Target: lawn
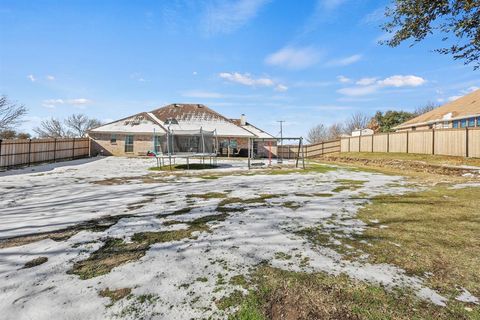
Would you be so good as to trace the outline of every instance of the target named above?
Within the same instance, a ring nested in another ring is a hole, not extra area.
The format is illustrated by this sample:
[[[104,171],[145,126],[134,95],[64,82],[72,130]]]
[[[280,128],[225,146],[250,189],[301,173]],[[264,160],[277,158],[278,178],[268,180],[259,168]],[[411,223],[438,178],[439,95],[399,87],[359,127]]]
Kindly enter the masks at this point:
[[[0,199],[0,308],[8,318],[23,319],[72,318],[105,319],[226,319],[480,319],[480,308],[476,299],[480,296],[478,265],[480,261],[479,221],[480,188],[467,177],[444,177],[425,181],[397,175],[339,165],[310,163],[306,169],[284,168],[246,170],[246,162],[220,160],[217,168],[194,170],[152,171],[153,159],[111,158],[88,162],[78,161],[49,171],[38,167],[3,176],[0,181],[0,190],[5,196]]]

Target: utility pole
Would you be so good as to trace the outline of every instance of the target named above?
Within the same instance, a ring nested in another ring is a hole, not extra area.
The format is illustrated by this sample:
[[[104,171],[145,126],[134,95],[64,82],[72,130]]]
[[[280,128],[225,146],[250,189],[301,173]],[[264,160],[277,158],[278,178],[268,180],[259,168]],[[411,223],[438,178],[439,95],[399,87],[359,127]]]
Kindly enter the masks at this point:
[[[276,122],[279,122],[280,124],[280,136],[281,142],[280,140],[281,148],[280,147],[281,152],[285,151],[283,149],[283,123],[286,121],[282,120],[280,120]],[[283,158],[280,156],[281,154],[279,151],[278,154],[277,163],[283,163]]]

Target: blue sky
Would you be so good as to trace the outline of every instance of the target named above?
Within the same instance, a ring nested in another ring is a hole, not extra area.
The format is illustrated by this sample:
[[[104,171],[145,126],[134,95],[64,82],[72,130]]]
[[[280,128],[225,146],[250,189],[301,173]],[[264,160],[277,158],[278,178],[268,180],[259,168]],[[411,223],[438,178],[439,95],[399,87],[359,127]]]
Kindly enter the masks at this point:
[[[106,122],[174,102],[203,103],[229,117],[237,117],[244,112],[248,120],[274,134],[278,133],[278,120],[286,120],[286,135],[305,135],[309,128],[318,123],[328,124],[343,121],[356,111],[372,114],[377,110],[399,109],[412,110],[430,101],[442,103],[480,87],[479,71],[431,51],[441,45],[440,37],[433,37],[411,48],[407,43],[396,49],[379,45],[378,40],[388,37],[380,28],[383,10],[390,1],[323,0],[287,1],[283,0],[115,1],[43,1],[1,0],[0,5],[0,93],[29,107],[29,114],[21,129],[29,131],[42,120],[50,117],[63,118],[72,113],[83,113]]]

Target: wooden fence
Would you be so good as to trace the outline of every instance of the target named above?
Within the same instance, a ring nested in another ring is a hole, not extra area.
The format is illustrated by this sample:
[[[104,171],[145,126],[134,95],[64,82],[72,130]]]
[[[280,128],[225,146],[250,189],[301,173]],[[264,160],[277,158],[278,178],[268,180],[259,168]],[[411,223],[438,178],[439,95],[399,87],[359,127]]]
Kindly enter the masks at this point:
[[[340,152],[340,140],[330,140],[332,141],[327,141],[303,146],[304,158],[313,158],[332,153]],[[284,159],[292,159],[296,158],[299,150],[299,145],[286,145],[282,146],[278,145],[277,150],[277,155]],[[301,151],[300,154],[301,157]]]
[[[389,152],[443,155],[470,157],[480,157],[480,128],[467,128],[463,129],[447,129],[395,132],[397,133],[385,133],[355,137],[341,138],[341,152]]]
[[[28,165],[39,163],[52,162],[64,160],[69,160],[86,157],[90,155],[90,138],[63,138],[61,139],[26,139],[4,140],[0,140],[0,168],[4,168]]]

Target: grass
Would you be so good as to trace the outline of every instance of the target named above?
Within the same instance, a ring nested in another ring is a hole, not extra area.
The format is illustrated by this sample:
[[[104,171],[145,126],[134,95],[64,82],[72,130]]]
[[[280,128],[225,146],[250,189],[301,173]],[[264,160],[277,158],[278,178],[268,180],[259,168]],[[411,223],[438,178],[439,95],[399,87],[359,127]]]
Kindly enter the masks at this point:
[[[218,168],[218,166],[217,165],[207,164],[193,163],[188,166],[186,165],[188,164],[184,164],[172,165],[171,167],[167,165],[158,167],[153,167],[149,168],[149,170],[154,171],[160,171],[181,170],[201,170]]]
[[[40,265],[47,262],[48,260],[48,258],[46,257],[40,257],[33,259],[25,263],[26,264],[22,267],[25,269],[26,268],[32,268],[36,266]]]
[[[245,296],[236,296],[235,305],[239,307],[238,311],[229,318],[232,319],[357,319],[474,319],[476,315],[467,311],[459,304],[446,308],[439,307],[418,299],[410,292],[403,290],[397,290],[389,291],[376,285],[353,280],[345,275],[333,276],[322,273],[307,273],[287,271],[263,265],[258,268],[253,274],[249,294]]]
[[[115,216],[110,216],[94,219],[66,228],[54,231],[45,232],[34,234],[24,235],[0,240],[0,249],[19,246],[47,239],[50,239],[56,241],[63,241],[67,240],[81,231],[102,232],[106,230],[117,223],[120,219],[130,217],[133,215],[117,215]]]
[[[109,290],[111,289],[107,288],[100,291],[99,294],[101,297],[105,297],[110,298],[110,304],[106,306],[108,307],[113,306],[114,303],[128,296],[131,292],[131,288],[122,288],[114,290]]]
[[[353,240],[349,244],[370,254],[370,260],[375,263],[390,263],[401,267],[409,273],[422,276],[426,273],[433,273],[427,279],[427,285],[439,291],[450,298],[457,296],[460,292],[459,287],[464,287],[476,296],[480,296],[480,192],[480,188],[450,189],[445,184],[426,191],[406,194],[402,196],[378,196],[373,199],[372,203],[361,210],[357,216],[371,226],[361,235],[361,239],[370,242],[374,246],[369,246]],[[381,224],[389,228],[378,228],[378,225],[370,223],[374,219],[378,219]],[[478,313],[480,318],[480,308],[477,307]]]
[[[354,191],[362,187],[366,181],[358,180],[342,179],[338,179],[334,182],[339,184],[341,185],[337,187],[332,190],[332,191],[337,193],[346,190]]]
[[[184,223],[188,225],[187,229],[174,230],[168,231],[156,231],[135,233],[131,238],[132,242],[126,242],[122,239],[108,238],[102,247],[90,255],[87,259],[76,262],[73,266],[67,273],[77,275],[84,280],[103,275],[108,273],[115,267],[131,262],[139,260],[153,244],[158,243],[177,241],[192,237],[194,232],[208,232],[209,228],[208,223],[216,221],[224,221],[229,214],[223,213],[221,214],[204,216],[191,221],[170,221],[169,224]]]
[[[199,194],[191,194],[187,195],[187,198],[194,198],[207,199],[222,198],[226,198],[227,196],[227,194],[226,193],[216,192],[207,192],[209,193]]]
[[[461,157],[438,155],[417,154],[397,153],[375,153],[363,152],[359,153],[349,152],[335,154],[336,157],[346,157],[344,158],[353,157],[367,159],[379,159],[392,160],[415,161],[419,161],[426,162],[431,164],[444,165],[459,165],[480,166],[480,159]]]

